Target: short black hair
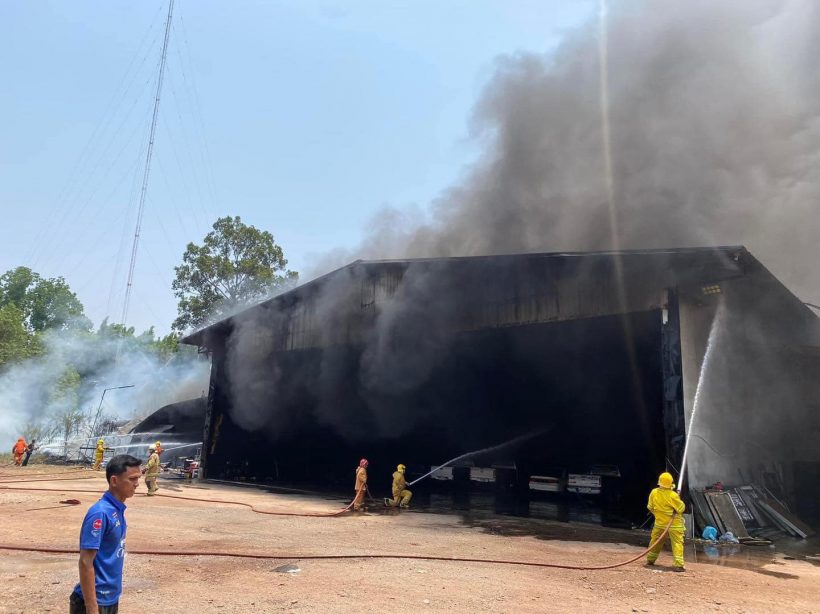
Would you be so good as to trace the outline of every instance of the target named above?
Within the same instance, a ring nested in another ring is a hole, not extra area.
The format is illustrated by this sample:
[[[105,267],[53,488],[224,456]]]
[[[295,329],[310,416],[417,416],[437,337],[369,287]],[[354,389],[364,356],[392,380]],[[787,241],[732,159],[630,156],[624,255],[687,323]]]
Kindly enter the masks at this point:
[[[115,456],[106,464],[106,478],[109,484],[112,476],[118,476],[124,474],[130,467],[138,467],[142,464],[140,460],[133,456],[125,454]]]

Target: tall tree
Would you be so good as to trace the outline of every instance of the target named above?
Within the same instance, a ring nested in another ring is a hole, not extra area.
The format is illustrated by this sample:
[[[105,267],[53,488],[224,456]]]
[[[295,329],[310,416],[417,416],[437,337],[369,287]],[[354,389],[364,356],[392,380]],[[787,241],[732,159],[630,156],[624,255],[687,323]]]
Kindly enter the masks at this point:
[[[297,279],[299,274],[286,269],[287,263],[281,247],[276,244],[271,233],[243,223],[239,216],[233,217],[228,216],[217,220],[201,245],[189,243],[183,257],[183,263],[175,268],[176,276],[172,286],[178,300],[178,317],[172,326],[177,332],[201,325],[210,319],[215,319],[237,305],[261,300],[282,286]]]
[[[27,267],[18,267],[0,276],[0,307],[12,304],[22,311],[25,325],[31,332],[40,332],[50,329],[63,329],[88,330],[92,323],[85,317],[83,305],[62,277],[52,278],[44,278]]]
[[[39,346],[35,337],[26,329],[23,312],[13,303],[0,306],[0,368],[10,363],[27,358],[39,352]]]

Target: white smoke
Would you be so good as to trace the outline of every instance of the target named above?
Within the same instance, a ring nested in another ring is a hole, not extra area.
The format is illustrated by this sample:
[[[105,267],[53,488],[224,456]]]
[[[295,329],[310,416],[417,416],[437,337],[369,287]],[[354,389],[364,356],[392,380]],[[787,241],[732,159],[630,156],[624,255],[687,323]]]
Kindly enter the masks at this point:
[[[138,339],[121,339],[98,334],[50,331],[43,335],[43,355],[15,364],[0,372],[0,446],[10,448],[27,424],[48,422],[63,406],[70,404],[90,413],[97,410],[104,389],[125,386],[134,388],[108,391],[103,399],[102,414],[126,420],[145,415],[166,404],[196,397],[207,391],[210,368],[208,361],[187,353],[175,355],[172,360],[162,359]],[[75,398],[69,400],[55,398],[55,391],[69,364],[82,378]]]

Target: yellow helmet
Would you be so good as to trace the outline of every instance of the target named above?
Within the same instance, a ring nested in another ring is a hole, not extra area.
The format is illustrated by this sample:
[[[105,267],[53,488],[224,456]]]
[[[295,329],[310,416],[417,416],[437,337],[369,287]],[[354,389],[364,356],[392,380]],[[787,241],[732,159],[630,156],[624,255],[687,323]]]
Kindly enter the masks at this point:
[[[399,464],[397,467],[397,471],[404,473],[406,469],[405,465],[403,464]]]
[[[104,440],[103,438],[99,438],[98,440],[98,444],[104,444]]]
[[[667,472],[663,472],[659,477],[658,482],[658,486],[665,488],[670,489],[674,488],[674,479],[672,475]]]

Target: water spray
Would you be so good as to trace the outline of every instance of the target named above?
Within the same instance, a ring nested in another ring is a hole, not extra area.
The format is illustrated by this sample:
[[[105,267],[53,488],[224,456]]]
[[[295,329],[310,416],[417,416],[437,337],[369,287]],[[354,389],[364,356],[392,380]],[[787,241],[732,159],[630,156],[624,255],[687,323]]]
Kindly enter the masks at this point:
[[[702,393],[704,385],[705,377],[708,371],[717,335],[723,315],[723,303],[722,300],[719,304],[712,321],[708,338],[707,343],[706,351],[702,362],[695,394],[692,412],[690,416],[689,424],[686,433],[684,451],[681,464],[677,489],[678,494],[682,491],[686,473],[688,456],[689,449],[695,417],[702,402]]]
[[[545,433],[550,429],[543,429],[543,430],[523,435],[508,441],[492,446],[478,450],[469,452],[456,457],[434,468],[427,473],[409,483],[408,486],[411,486],[431,475],[440,469],[459,461],[473,456],[495,451],[509,446],[517,444]]]
[[[153,444],[153,442],[139,442],[106,447],[109,450],[113,450],[135,448],[146,448]],[[176,445],[177,442],[170,442],[168,445],[172,447],[163,447],[162,449],[163,453],[169,451],[185,448],[200,446],[203,442],[197,442],[186,444]],[[92,447],[87,449],[93,449]]]

